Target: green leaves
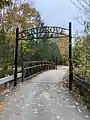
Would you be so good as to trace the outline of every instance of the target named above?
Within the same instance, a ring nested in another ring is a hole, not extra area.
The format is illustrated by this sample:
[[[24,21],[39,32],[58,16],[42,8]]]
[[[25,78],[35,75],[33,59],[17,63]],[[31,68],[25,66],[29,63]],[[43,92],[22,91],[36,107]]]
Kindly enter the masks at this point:
[[[21,31],[26,29],[34,27],[38,27],[41,25],[42,21],[41,17],[39,12],[29,4],[27,3],[19,4],[17,5],[13,3],[7,10],[7,7],[3,8],[4,10],[5,8],[5,12],[6,13],[2,14],[2,22],[1,26],[2,30],[0,32],[0,66],[0,77],[2,77],[13,74],[14,68],[13,70],[14,65],[15,49],[15,40],[16,36],[15,35],[15,31],[17,26],[19,27]],[[47,37],[49,34],[49,33],[47,34],[42,34],[44,39],[38,39],[40,40],[32,39],[32,40],[28,37],[29,40],[26,39],[26,40],[19,41],[18,59],[18,69],[21,70],[22,61],[42,60],[46,60],[55,62],[56,55],[59,62],[60,58],[60,52],[58,47],[56,43],[51,40],[47,39]],[[2,5],[5,4],[7,3],[2,3]],[[41,34],[42,33],[38,34],[41,35]]]
[[[37,14],[37,13],[36,9],[31,6],[30,4],[26,3],[21,4],[17,5],[14,2],[12,5],[10,0],[8,0],[8,2],[4,0],[2,0],[1,2],[0,0],[0,4],[2,8],[0,8],[1,9],[3,9],[4,14],[2,14],[2,22],[1,26],[2,30],[0,32],[0,77],[4,77],[4,76],[13,74],[14,61],[15,49],[15,36],[16,38],[15,33],[17,25],[21,30],[23,30],[29,28],[30,28],[36,25],[36,21],[35,21]],[[32,50],[32,48],[28,41],[22,41],[22,48],[21,48],[21,44],[19,41],[19,46],[18,63],[18,68],[22,67],[21,66],[22,58],[21,54],[21,49],[23,50],[23,54],[26,58],[26,61],[28,57],[29,61],[31,57],[35,52],[34,47]],[[9,1],[11,5],[7,7],[4,7],[8,5],[9,5]]]
[[[14,37],[15,36],[12,36],[8,34],[6,34],[3,30],[3,35],[1,31],[0,36],[0,77],[4,77],[9,74],[9,75],[13,74],[13,70],[14,60],[14,42],[16,41],[13,41]]]
[[[87,22],[86,20],[84,26],[85,24],[85,31],[88,35],[90,32],[90,21]]]
[[[50,40],[44,39],[46,40],[38,39],[40,40],[36,40],[32,39],[34,40],[29,40],[27,43],[27,48],[24,43],[23,50],[23,54],[24,60],[28,61],[27,60],[27,59],[32,61],[33,60],[38,61],[42,60],[46,60],[55,62],[55,58],[57,55],[58,59],[59,62],[60,58],[60,55],[59,50],[57,44],[53,42]],[[31,51],[26,51],[26,50],[30,50]]]
[[[86,36],[85,38],[77,39],[77,40],[74,46],[73,51],[73,63],[75,67],[76,69],[77,67],[77,72],[80,76],[84,76],[88,77],[90,73],[90,69],[88,72],[87,67],[88,66],[90,66],[90,60],[86,59],[88,58],[86,57],[90,55],[90,35]],[[74,69],[75,74],[76,72],[76,70]]]

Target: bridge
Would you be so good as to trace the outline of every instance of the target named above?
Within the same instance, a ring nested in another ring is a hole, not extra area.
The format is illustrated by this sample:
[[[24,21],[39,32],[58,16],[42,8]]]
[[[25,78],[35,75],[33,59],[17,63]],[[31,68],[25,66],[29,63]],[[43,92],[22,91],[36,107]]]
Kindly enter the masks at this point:
[[[78,102],[73,94],[73,93],[68,90],[68,66],[57,66],[57,70],[55,69],[51,70],[50,71],[48,67],[48,71],[44,71],[26,81],[22,82],[24,83],[19,83],[16,88],[13,89],[6,92],[5,98],[1,98],[5,100],[5,104],[2,112],[3,114],[0,115],[0,120],[20,120],[18,119],[25,120],[30,120],[28,119],[35,120],[58,120],[60,119],[67,120],[67,118],[71,120],[79,119],[80,120],[89,120],[90,118],[90,114],[86,108],[86,107],[82,105]],[[4,95],[1,96],[4,97]]]
[[[38,28],[34,28],[25,30],[20,32],[18,27],[16,30],[16,39],[15,60],[15,71],[14,75],[4,78],[0,79],[1,96],[0,96],[2,100],[0,101],[3,103],[2,108],[0,111],[2,113],[0,116],[0,120],[30,120],[90,120],[90,113],[87,109],[85,105],[80,100],[81,104],[76,99],[75,95],[79,96],[83,94],[84,98],[87,95],[89,100],[90,86],[90,84],[84,81],[73,73],[73,69],[72,48],[72,44],[71,25],[71,21],[69,24],[69,29],[62,28],[60,27],[46,26],[42,26]],[[48,61],[23,61],[22,59],[22,72],[20,73],[17,72],[18,66],[17,61],[18,63],[18,48],[19,40],[24,40],[29,38],[30,39],[42,39],[45,37],[49,39],[50,38],[60,38],[67,37],[65,36],[69,37],[69,65],[67,66],[62,66],[57,64],[57,60],[56,63],[55,63]],[[68,35],[64,32],[68,30],[69,31]],[[43,36],[43,33],[47,34],[45,35],[47,36]],[[9,88],[9,89],[5,91],[5,88]],[[76,95],[76,92],[80,92],[78,93]],[[4,88],[4,92],[2,92],[3,90]]]

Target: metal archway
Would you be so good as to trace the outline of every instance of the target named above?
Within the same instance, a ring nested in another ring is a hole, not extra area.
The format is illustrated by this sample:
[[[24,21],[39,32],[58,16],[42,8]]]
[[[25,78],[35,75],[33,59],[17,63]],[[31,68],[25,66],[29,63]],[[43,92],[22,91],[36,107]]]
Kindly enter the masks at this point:
[[[17,72],[18,64],[17,66],[18,56],[18,46],[19,40],[23,40],[28,39],[29,36],[29,39],[41,39],[48,38],[46,39],[53,38],[58,38],[69,37],[69,87],[70,91],[72,89],[73,73],[72,58],[72,25],[70,21],[69,23],[69,29],[64,28],[60,27],[50,26],[43,26],[29,29],[19,32],[19,28],[17,26],[16,31],[16,39],[15,54],[15,65],[14,80],[14,86],[18,85],[17,84]],[[67,31],[69,31],[69,34],[68,35],[64,32]],[[44,33],[46,36],[43,36]]]

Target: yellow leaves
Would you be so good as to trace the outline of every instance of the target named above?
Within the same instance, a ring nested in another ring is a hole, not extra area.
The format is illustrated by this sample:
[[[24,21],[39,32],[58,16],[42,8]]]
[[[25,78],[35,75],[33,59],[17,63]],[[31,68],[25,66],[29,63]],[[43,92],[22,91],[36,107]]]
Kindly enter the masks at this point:
[[[59,43],[59,47],[62,59],[66,59],[64,58],[67,57],[68,53],[68,38],[65,38],[61,39]]]
[[[25,3],[20,6],[20,10],[21,10],[23,15],[26,17],[32,17],[36,16],[36,9],[32,8],[28,3]]]
[[[17,26],[23,28],[21,29],[26,29],[34,26],[32,25],[35,25],[35,18],[37,14],[35,13],[37,13],[36,9],[32,7],[32,6],[27,3],[23,3],[23,4],[16,6],[17,5],[12,5],[15,6],[7,10],[6,14],[4,15],[3,19],[5,22],[5,24],[4,24],[7,31],[7,32],[12,31],[16,32],[15,31],[15,29]]]
[[[28,41],[24,41],[26,40],[22,41],[21,45],[22,43],[22,50],[27,53],[28,52],[32,51],[31,50],[30,45],[28,42]]]

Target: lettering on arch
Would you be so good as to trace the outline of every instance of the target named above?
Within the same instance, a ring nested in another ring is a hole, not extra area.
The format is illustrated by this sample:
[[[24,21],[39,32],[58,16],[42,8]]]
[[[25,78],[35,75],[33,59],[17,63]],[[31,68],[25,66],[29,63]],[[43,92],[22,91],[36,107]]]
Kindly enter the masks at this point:
[[[45,26],[43,27],[39,27],[28,29],[24,31],[22,31],[21,36],[21,38],[29,36],[27,37],[30,39],[44,39],[45,37],[48,38],[61,38],[59,37],[63,35],[64,37],[64,35],[67,36],[65,32],[67,29],[61,28],[62,27],[49,26]]]

